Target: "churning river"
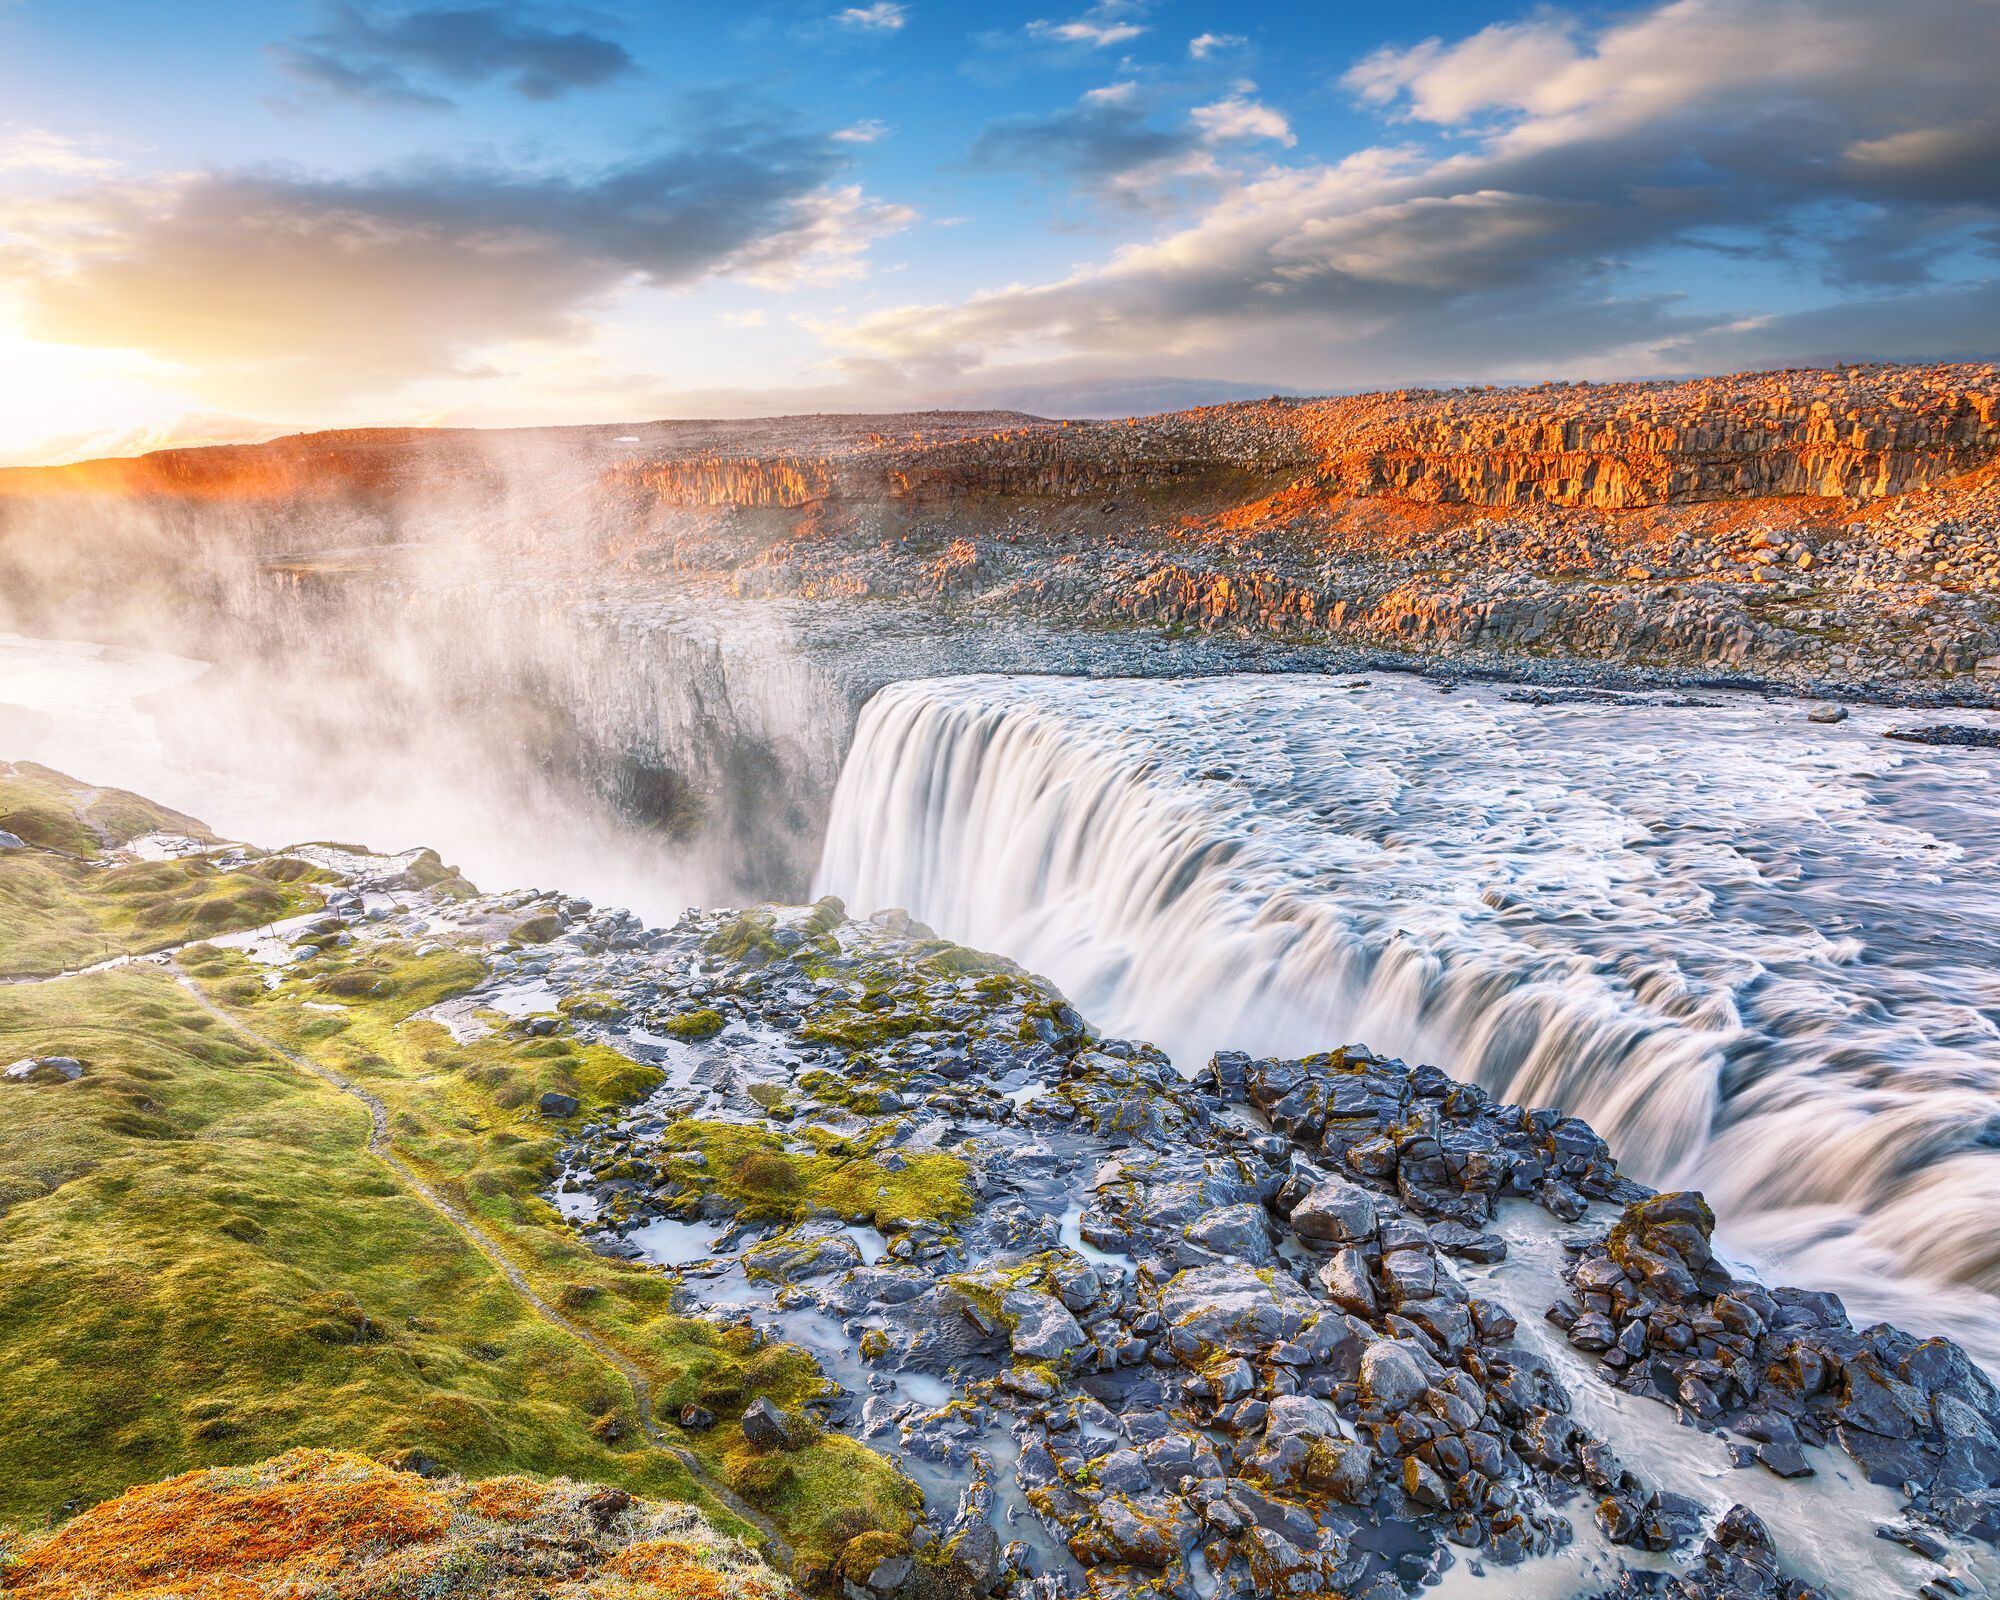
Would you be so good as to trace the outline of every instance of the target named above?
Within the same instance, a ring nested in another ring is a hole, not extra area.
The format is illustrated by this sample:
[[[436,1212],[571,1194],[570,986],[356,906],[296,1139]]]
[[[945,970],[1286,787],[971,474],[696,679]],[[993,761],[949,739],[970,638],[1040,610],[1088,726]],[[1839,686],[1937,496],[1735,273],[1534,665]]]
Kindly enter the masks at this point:
[[[1051,978],[1103,1028],[1160,1042],[1187,1069],[1221,1046],[1295,1055],[1353,1042],[1441,1066],[1512,1101],[1557,1106],[1588,1119],[1643,1181],[1704,1189],[1720,1214],[1724,1244],[1774,1279],[1842,1292],[1856,1316],[1949,1335],[2000,1364],[2000,832],[1992,751],[1915,746],[1881,736],[1911,715],[1864,708],[1840,726],[1811,724],[1801,703],[1719,693],[1694,706],[1523,703],[1499,687],[1455,690],[1391,675],[1364,681],[1269,676],[1180,681],[966,678],[894,685],[868,704],[840,782],[818,887],[861,909],[900,905],[950,937],[1007,954]]]

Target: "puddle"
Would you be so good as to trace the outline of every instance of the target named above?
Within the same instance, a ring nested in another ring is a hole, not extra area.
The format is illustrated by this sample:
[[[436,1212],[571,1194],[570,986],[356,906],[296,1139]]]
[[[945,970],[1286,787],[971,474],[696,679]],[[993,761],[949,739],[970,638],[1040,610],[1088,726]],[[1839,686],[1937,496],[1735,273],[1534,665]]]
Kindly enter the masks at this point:
[[[1059,1237],[1062,1244],[1095,1265],[1105,1266],[1121,1274],[1133,1265],[1130,1258],[1105,1251],[1085,1240],[1080,1231],[1080,1221],[1085,1202],[1079,1200],[1072,1203],[1062,1214],[1059,1220]]]
[[[625,1240],[647,1261],[663,1267],[677,1267],[711,1259],[717,1236],[713,1226],[685,1222],[671,1218],[658,1218],[632,1230]]]

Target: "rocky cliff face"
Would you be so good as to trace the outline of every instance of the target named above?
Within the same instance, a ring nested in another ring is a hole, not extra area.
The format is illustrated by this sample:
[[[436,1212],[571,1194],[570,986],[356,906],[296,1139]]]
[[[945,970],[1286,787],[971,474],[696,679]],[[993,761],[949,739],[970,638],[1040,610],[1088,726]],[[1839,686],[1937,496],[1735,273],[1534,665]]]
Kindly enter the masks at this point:
[[[960,625],[966,616],[1258,634],[1444,654],[1567,654],[1643,665],[1881,681],[2000,679],[2000,368],[1946,365],[1759,373],[1690,382],[1431,391],[1233,404],[1126,421],[1053,422],[1012,413],[925,413],[491,432],[398,430],[325,435],[0,476],[0,597],[18,620],[74,606],[79,590],[105,616],[123,613],[151,570],[182,611],[239,615],[244,585],[211,577],[231,553],[321,576],[347,571],[356,551],[422,544],[454,577],[545,558],[626,586],[631,603],[714,584],[735,598],[845,608],[865,599],[916,602]]]
[[[1356,425],[1337,402],[1307,426],[1327,453],[1327,485],[1354,494],[1487,506],[1539,503],[1611,510],[1725,499],[1807,496],[1860,502],[1933,486],[1992,462],[2000,451],[2000,388],[1991,369],[1939,369],[1886,379],[1872,370],[1756,374],[1695,383],[1414,395],[1406,406]]]

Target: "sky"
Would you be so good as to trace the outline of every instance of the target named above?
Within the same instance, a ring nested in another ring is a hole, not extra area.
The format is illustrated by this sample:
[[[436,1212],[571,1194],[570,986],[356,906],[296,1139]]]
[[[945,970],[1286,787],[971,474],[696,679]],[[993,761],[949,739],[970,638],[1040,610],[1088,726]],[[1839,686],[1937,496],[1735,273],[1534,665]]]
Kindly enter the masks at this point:
[[[1844,360],[1986,357],[2000,351],[2000,0],[1678,0],[1629,6],[1172,1],[743,0],[567,5],[0,0],[0,463],[59,460],[318,427],[408,423],[502,425],[977,404],[1106,416],[1268,393],[1680,374]]]

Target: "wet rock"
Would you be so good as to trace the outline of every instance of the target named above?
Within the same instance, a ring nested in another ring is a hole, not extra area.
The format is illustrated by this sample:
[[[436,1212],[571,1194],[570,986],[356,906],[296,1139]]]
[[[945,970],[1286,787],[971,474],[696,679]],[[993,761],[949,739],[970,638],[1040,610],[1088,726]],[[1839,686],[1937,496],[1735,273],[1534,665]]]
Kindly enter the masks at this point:
[[[553,1119],[565,1119],[576,1115],[580,1108],[578,1100],[572,1096],[549,1090],[541,1096],[537,1106],[542,1116]]]
[[[1241,1353],[1262,1349],[1298,1334],[1317,1313],[1317,1308],[1289,1279],[1273,1276],[1269,1281],[1248,1270],[1230,1265],[1193,1269],[1177,1275],[1162,1292],[1158,1309],[1168,1325],[1167,1339],[1176,1351],[1194,1354],[1208,1348]]]
[[[1361,1356],[1360,1381],[1363,1394],[1374,1407],[1383,1412],[1394,1413],[1407,1409],[1430,1386],[1425,1364],[1411,1346],[1397,1340],[1379,1339],[1368,1344]]]
[[[1346,1245],[1361,1242],[1374,1236],[1377,1224],[1374,1202],[1367,1192],[1357,1185],[1336,1178],[1318,1185],[1292,1211],[1290,1222],[1301,1237],[1315,1242]]]
[[[758,1451],[785,1452],[802,1448],[813,1439],[813,1427],[802,1419],[777,1407],[768,1399],[760,1398],[747,1407],[740,1422],[746,1443]]]
[[[1277,1258],[1268,1215],[1260,1204],[1246,1203],[1223,1207],[1191,1223],[1185,1232],[1188,1241],[1216,1257],[1240,1262],[1254,1267],[1268,1265]]]
[[[1090,1341],[1073,1316],[1056,1298],[1036,1290],[1010,1290],[1002,1299],[1003,1314],[1012,1321],[1009,1337],[1015,1356],[1029,1362],[1066,1363],[1074,1353]]]

